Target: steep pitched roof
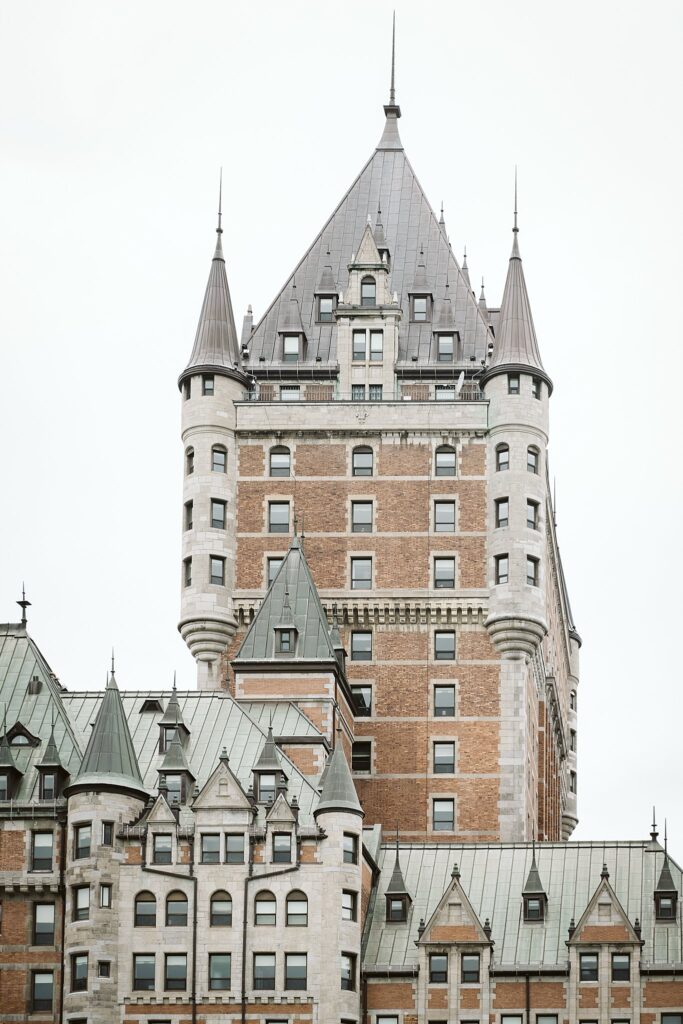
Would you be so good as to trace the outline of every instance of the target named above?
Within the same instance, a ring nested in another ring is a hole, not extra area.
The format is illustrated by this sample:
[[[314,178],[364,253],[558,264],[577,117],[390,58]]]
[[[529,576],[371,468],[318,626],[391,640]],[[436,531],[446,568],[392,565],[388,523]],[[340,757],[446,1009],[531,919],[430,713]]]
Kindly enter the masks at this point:
[[[290,547],[246,634],[234,661],[236,666],[248,661],[273,659],[278,660],[275,655],[275,627],[282,625],[285,612],[297,630],[297,640],[295,652],[287,656],[287,660],[300,661],[318,660],[335,661],[335,655],[330,638],[327,619],[298,538],[294,536]],[[286,605],[288,599],[291,615],[287,612]]]
[[[409,895],[400,865],[399,850],[398,842],[397,841],[394,868],[386,892],[387,895]]]
[[[142,780],[134,748],[116,681],[112,671],[93,727],[80,770],[70,789],[96,787],[104,785],[133,790],[147,796]]]
[[[278,772],[282,771],[282,765],[273,736],[272,726],[269,725],[267,736],[258,759],[254,765],[254,771],[271,772]]]
[[[669,893],[678,891],[674,883],[669,863],[669,859],[666,853],[664,860],[658,883],[655,892]]]
[[[162,772],[185,772],[194,779],[196,778],[189,765],[184,751],[179,739],[178,732],[176,731],[170,744],[169,745],[159,770]]]
[[[329,811],[342,811],[356,814],[362,817],[364,813],[361,807],[346,758],[343,752],[340,736],[328,761],[323,780],[323,785],[320,800],[314,812],[315,817],[322,813]]]
[[[534,849],[532,856],[532,861],[525,885],[522,891],[523,895],[545,895],[545,891],[539,875]]]

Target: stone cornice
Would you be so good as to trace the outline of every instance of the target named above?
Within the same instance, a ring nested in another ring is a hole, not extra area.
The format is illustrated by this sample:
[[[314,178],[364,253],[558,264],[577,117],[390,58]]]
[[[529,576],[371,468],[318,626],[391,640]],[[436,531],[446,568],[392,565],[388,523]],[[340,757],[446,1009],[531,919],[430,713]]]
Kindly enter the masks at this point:
[[[438,598],[421,593],[409,592],[399,595],[361,595],[344,591],[335,592],[322,590],[320,595],[323,606],[330,620],[335,607],[341,624],[408,625],[446,624],[458,626],[467,625],[483,625],[488,612],[488,593],[480,591],[465,592],[456,597]],[[264,595],[260,592],[243,592],[234,598],[234,610],[240,622],[249,624]]]

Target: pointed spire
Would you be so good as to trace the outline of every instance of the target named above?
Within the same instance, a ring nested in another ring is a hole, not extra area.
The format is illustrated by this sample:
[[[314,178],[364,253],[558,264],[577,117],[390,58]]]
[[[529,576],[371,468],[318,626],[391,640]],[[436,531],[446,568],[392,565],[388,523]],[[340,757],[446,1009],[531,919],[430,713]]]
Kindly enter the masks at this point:
[[[469,270],[467,262],[467,257],[466,246],[464,247],[463,260],[461,270],[462,270],[462,274],[466,282],[468,288],[471,292],[471,283],[469,274]]]
[[[386,250],[387,248],[386,241],[382,219],[382,213],[380,205],[378,201],[378,205],[376,221],[374,232],[374,238],[378,251]]]
[[[421,244],[414,280],[412,286],[409,290],[409,294],[432,294],[432,289],[427,280],[424,250],[424,248]]]
[[[190,776],[194,782],[196,777],[190,767],[184,750],[180,741],[178,729],[176,730],[168,747],[161,765],[159,769],[160,772],[183,772]]]
[[[434,319],[434,332],[453,333],[457,326],[452,302],[450,296],[450,286],[447,278],[445,289],[445,293],[443,297],[437,301]]]
[[[315,818],[320,814],[328,812],[343,812],[355,814],[363,817],[364,813],[360,805],[346,757],[343,752],[343,746],[339,730],[334,749],[328,760],[319,802],[313,813]]]
[[[79,772],[74,782],[69,788],[69,793],[79,789],[93,789],[113,787],[134,792],[146,798],[147,792],[143,784],[120,693],[113,672],[109,677],[103,698],[96,718]]]
[[[253,771],[258,772],[283,772],[282,763],[274,740],[271,721],[269,725],[266,739],[261,751],[259,757],[253,767]]]
[[[481,290],[478,305],[480,311],[483,317],[488,321],[488,310],[485,296],[484,283],[484,279],[482,276]]]
[[[217,239],[192,352],[188,364],[179,379],[179,387],[187,377],[202,370],[236,377],[241,381],[246,380],[239,368],[239,348],[222,247],[222,171],[221,167],[219,186],[219,201]]]
[[[532,843],[532,862],[526,882],[522,892],[524,896],[532,896],[546,895],[543,885],[541,881],[537,866],[535,854],[535,843]]]
[[[445,230],[444,205],[443,201],[442,199],[440,210],[439,225],[442,229],[445,233]]]
[[[396,839],[395,860],[392,875],[386,893],[387,896],[395,896],[402,895],[410,897],[405,883],[400,864],[398,829],[397,825],[396,832]]]
[[[56,744],[54,733],[54,711],[53,709],[51,723],[51,730],[50,734],[43,757],[39,763],[39,767],[54,768],[63,768],[63,767]]]
[[[657,842],[658,836],[659,834],[657,830],[656,818],[656,814],[654,805],[653,804],[652,818],[652,822],[650,836],[653,843]]]
[[[391,105],[395,105],[395,20],[395,10],[392,17],[392,48],[391,71],[390,96],[389,101]]]
[[[664,830],[664,860],[658,883],[655,892],[656,894],[665,893],[678,893],[672,876],[669,861],[668,850],[667,820],[665,817]]]
[[[400,106],[396,103],[395,90],[395,11],[392,22],[392,49],[389,103],[384,106],[384,112],[386,117],[385,128],[377,149],[403,149],[398,131],[397,120],[401,115]]]
[[[297,292],[296,279],[292,278],[292,283],[289,302],[285,307],[278,326],[278,333],[297,334],[305,336]]]
[[[22,610],[21,626],[25,629],[27,624],[27,620],[26,609],[31,606],[31,602],[26,599],[24,582],[22,582],[22,595],[21,599],[16,602],[21,608]]]

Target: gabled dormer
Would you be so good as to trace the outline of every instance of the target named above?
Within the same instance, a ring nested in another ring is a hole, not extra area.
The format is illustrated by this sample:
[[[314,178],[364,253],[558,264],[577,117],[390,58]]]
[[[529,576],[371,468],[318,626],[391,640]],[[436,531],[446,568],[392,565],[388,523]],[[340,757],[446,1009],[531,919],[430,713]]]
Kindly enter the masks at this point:
[[[455,315],[450,295],[450,287],[447,280],[445,287],[445,295],[435,303],[433,321],[434,350],[433,355],[434,361],[447,369],[449,365],[462,359],[459,333],[457,329]]]
[[[407,921],[412,900],[406,886],[400,864],[399,843],[397,838],[396,845],[395,862],[391,878],[385,894],[386,906],[386,922],[391,923],[403,923]]]
[[[279,358],[282,363],[295,365],[305,359],[306,337],[297,292],[296,282],[293,280],[289,300],[284,306],[278,325],[278,335],[280,346]]]
[[[382,262],[389,266],[390,264],[390,250],[385,236],[381,209],[378,205],[376,224],[374,230],[374,238],[376,246]]]
[[[159,722],[159,753],[166,753],[171,744],[173,737],[177,733],[181,746],[185,749],[191,732],[184,722],[177,696],[175,682],[165,711]]]
[[[7,733],[0,740],[0,802],[6,802],[15,799],[24,773],[17,767],[9,745]]]
[[[570,934],[567,945],[571,947],[582,944],[592,946],[604,943],[612,943],[641,945],[640,935],[630,920],[609,881],[610,876],[607,866],[603,864],[600,882],[579,922],[570,926]],[[593,980],[584,976],[581,980]],[[586,970],[593,968],[588,963]]]
[[[455,863],[451,875],[451,881],[430,918],[419,930],[418,944],[430,946],[435,943],[443,944],[466,943],[473,951],[474,956],[480,955],[474,952],[476,946],[489,947],[493,945],[490,928],[481,922],[468,898],[461,882],[459,867]]]
[[[415,275],[412,285],[409,289],[410,305],[410,323],[426,323],[432,320],[434,296],[432,286],[427,280],[424,250],[421,248]]]
[[[70,774],[61,761],[54,737],[54,723],[43,758],[37,766],[39,799],[43,801],[55,800],[59,798],[68,781]]]
[[[335,318],[335,311],[337,307],[338,295],[337,285],[333,275],[331,264],[326,264],[323,268],[317,282],[314,294],[315,298],[315,318],[318,323],[333,323]]]
[[[382,257],[376,243],[370,218],[367,222],[358,251],[353,255],[348,267],[348,285],[345,295],[345,305],[354,307],[354,314],[369,315],[378,314],[381,307],[392,304],[393,300],[390,289],[390,281],[389,268],[386,254]]]
[[[254,795],[257,802],[265,804],[273,804],[280,793],[285,793],[287,777],[283,770],[282,765],[273,736],[272,726],[269,726],[267,736],[259,757],[252,770],[254,778]]]
[[[196,778],[189,765],[184,751],[180,741],[178,730],[176,730],[159,769],[160,782],[159,789],[164,791],[169,806],[179,805],[187,803],[192,795]]]
[[[546,916],[548,898],[541,881],[536,862],[535,847],[532,847],[532,861],[528,876],[522,893],[523,901],[523,914],[525,922],[532,922],[543,921]]]
[[[654,893],[656,921],[664,923],[675,923],[677,918],[678,891],[673,880],[669,863],[668,852],[665,850],[663,863],[657,886]]]
[[[35,748],[39,746],[41,742],[40,737],[35,735],[21,722],[17,720],[6,732],[6,737],[11,747],[30,747]]]
[[[288,587],[286,586],[281,617],[274,627],[275,636],[274,645],[274,652],[277,657],[288,658],[295,657],[298,633],[298,629],[291,610]]]

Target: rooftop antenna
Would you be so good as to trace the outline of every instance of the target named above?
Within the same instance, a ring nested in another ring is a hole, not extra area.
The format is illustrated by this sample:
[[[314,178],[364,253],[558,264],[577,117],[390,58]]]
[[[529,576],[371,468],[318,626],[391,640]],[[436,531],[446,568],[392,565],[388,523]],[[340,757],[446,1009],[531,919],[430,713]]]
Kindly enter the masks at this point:
[[[665,859],[668,859],[668,845],[667,824],[667,820],[665,817],[664,830],[664,845]]]
[[[652,822],[650,835],[653,842],[656,842],[658,835],[656,820],[655,806],[653,804],[652,815]]]
[[[22,609],[22,614],[21,625],[26,628],[27,620],[26,611],[27,607],[31,606],[31,602],[26,599],[25,592],[25,586],[23,581],[22,584],[22,598],[16,602]]]
[[[219,197],[218,220],[217,234],[221,235],[223,230],[222,227],[222,165],[220,169],[219,180]]]
[[[517,165],[515,165],[514,186],[514,219],[513,232],[517,233],[519,229],[518,226],[518,194],[517,171]]]
[[[111,663],[111,672],[112,676],[114,675],[115,671],[115,658],[114,649],[112,646]]]
[[[390,95],[390,106],[395,106],[395,12],[394,10],[392,20],[392,49],[391,72]]]

